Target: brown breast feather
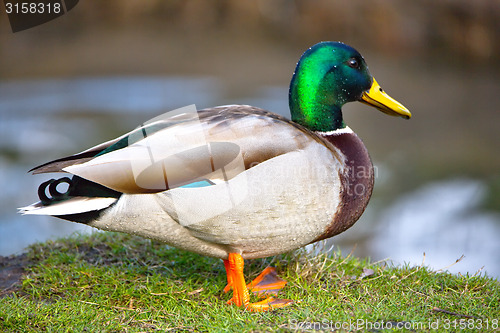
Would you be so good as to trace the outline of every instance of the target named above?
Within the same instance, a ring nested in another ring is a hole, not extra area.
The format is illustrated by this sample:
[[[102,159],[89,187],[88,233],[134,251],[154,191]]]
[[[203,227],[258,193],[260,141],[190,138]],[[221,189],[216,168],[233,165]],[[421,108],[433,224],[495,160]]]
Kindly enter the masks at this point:
[[[359,137],[354,133],[344,133],[336,135],[326,135],[321,137],[340,150],[345,157],[346,169],[341,176],[342,189],[341,196],[341,202],[330,224],[328,225],[323,234],[313,241],[314,242],[334,236],[346,230],[350,227],[357,221],[364,211],[368,203],[372,193],[374,182],[374,169],[368,151]]]

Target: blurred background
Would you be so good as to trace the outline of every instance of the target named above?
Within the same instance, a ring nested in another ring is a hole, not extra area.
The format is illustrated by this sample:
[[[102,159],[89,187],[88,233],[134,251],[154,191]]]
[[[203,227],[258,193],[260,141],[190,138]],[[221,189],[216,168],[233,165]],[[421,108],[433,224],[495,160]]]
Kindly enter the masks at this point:
[[[193,103],[199,108],[235,103],[255,105],[288,116],[287,90],[296,62],[305,49],[322,40],[341,40],[357,48],[365,57],[372,73],[387,92],[411,110],[414,117],[408,121],[387,116],[359,103],[351,103],[344,108],[345,121],[364,140],[376,167],[375,191],[368,209],[354,227],[333,239],[334,246],[340,247],[345,255],[351,253],[377,261],[387,259],[397,264],[426,265],[438,270],[475,274],[479,272],[500,278],[500,56],[500,2],[495,0],[386,0],[345,2],[326,0],[148,0],[84,0],[64,16],[37,27],[13,34],[3,7],[0,20],[0,255],[20,254],[28,244],[79,232],[90,232],[90,228],[49,217],[21,216],[15,209],[37,201],[37,186],[52,175],[29,176],[28,169],[47,161],[80,151],[133,129],[136,125],[164,112]]]

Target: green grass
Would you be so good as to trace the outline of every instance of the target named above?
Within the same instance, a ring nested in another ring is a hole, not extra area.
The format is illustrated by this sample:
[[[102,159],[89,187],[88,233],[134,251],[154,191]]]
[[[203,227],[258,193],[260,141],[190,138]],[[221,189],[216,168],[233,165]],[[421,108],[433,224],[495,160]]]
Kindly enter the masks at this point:
[[[455,331],[474,331],[481,325],[481,331],[495,331],[500,324],[500,282],[484,276],[466,276],[433,272],[425,267],[399,267],[351,257],[343,257],[339,254],[311,256],[302,251],[267,259],[246,261],[245,274],[248,282],[270,263],[277,268],[279,275],[289,282],[279,296],[300,301],[289,307],[263,313],[252,313],[225,303],[231,296],[222,292],[226,282],[222,261],[182,251],[129,235],[99,232],[91,235],[73,237],[30,247],[26,259],[29,263],[19,286],[0,299],[0,332],[143,332],[156,331],[179,332],[220,331],[276,331],[281,332],[320,329],[330,331],[343,325],[342,331],[389,331],[388,326],[407,326],[400,332],[450,328]],[[380,330],[382,322],[387,326]]]

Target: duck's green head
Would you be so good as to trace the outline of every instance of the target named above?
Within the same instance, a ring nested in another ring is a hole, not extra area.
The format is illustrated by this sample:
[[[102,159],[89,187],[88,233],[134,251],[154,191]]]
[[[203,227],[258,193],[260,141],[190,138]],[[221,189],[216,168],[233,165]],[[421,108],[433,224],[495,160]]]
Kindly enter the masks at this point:
[[[411,114],[405,107],[385,93],[371,75],[364,59],[358,51],[348,45],[338,42],[321,42],[308,49],[302,56],[297,65],[290,85],[289,96],[289,102],[292,120],[314,131],[331,131],[345,127],[342,116],[341,108],[346,102],[359,101],[368,104],[387,114],[410,118]]]

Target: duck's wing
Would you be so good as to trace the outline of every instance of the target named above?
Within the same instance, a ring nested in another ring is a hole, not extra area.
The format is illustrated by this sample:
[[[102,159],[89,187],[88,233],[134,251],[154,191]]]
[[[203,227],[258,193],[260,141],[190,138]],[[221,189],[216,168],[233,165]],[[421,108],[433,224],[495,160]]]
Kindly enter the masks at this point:
[[[128,133],[118,138],[105,142],[81,152],[73,155],[54,160],[35,167],[28,171],[34,174],[48,173],[57,172],[63,172],[63,168],[76,164],[80,164],[90,160],[98,154],[107,148],[111,146],[117,142],[122,138],[130,134]]]
[[[164,116],[157,117],[141,125],[135,129],[119,137],[97,145],[76,154],[51,161],[35,167],[28,171],[34,174],[61,172],[67,172],[63,169],[72,165],[81,164],[93,159],[95,157],[117,149],[123,148],[141,139],[144,135],[151,134],[166,127],[174,125],[182,121],[189,121],[195,112],[195,108],[193,104],[192,108],[188,107],[180,109],[179,110],[187,110],[191,109],[192,112],[175,112],[177,110],[167,113],[168,114],[172,113],[177,115],[171,119]]]
[[[74,174],[117,191],[125,193],[154,193],[203,181],[211,183],[226,181],[260,163],[291,151],[301,150],[313,142],[323,143],[315,134],[283,117],[267,111],[249,106],[235,105],[201,110],[197,112],[181,113],[170,117],[158,118],[119,138],[105,143],[73,156],[44,165],[42,170],[52,170],[57,169]],[[94,156],[89,157],[92,152]]]

